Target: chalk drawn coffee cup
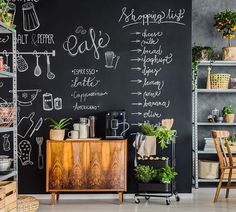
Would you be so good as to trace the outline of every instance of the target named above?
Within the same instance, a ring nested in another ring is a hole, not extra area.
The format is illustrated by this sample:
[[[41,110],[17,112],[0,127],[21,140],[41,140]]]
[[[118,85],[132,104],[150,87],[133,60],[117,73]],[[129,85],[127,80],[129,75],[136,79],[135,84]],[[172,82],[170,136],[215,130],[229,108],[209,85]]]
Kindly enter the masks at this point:
[[[78,139],[79,137],[79,131],[73,130],[68,133],[68,137],[71,139]]]
[[[116,56],[114,52],[112,51],[108,51],[106,52],[105,53],[105,57],[106,63],[105,67],[108,68],[113,68],[113,62]]]
[[[79,131],[80,129],[80,124],[79,123],[75,123],[73,124],[73,128],[75,131]]]

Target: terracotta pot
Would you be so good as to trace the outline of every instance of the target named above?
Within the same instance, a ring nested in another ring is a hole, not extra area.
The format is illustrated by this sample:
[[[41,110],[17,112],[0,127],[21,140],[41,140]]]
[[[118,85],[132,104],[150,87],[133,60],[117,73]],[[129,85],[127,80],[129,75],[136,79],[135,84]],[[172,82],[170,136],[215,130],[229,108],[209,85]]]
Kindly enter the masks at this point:
[[[50,135],[49,136],[50,140],[64,140],[65,134],[65,130],[63,129],[64,130],[55,129],[51,129],[50,131]]]
[[[233,123],[235,118],[235,114],[228,114],[224,116],[225,121],[228,123]]]
[[[222,48],[222,59],[225,61],[235,61],[236,59],[236,47],[229,46],[231,47],[226,47]]]

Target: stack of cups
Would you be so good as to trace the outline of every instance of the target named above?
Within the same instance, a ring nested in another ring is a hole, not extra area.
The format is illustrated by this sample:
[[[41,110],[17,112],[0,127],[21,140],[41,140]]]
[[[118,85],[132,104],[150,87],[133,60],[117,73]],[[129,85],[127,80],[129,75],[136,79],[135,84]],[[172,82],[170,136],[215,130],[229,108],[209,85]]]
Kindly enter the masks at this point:
[[[68,133],[68,137],[71,139],[79,139],[79,132],[80,124],[78,123],[74,123],[73,126],[73,130]]]

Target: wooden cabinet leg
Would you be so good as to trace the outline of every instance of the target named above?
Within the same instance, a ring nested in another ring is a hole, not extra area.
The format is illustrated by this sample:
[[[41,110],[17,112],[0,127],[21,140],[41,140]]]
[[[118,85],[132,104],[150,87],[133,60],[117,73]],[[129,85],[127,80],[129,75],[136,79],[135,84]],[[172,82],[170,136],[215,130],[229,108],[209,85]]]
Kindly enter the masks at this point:
[[[55,203],[55,193],[51,193],[51,204],[54,205]]]
[[[120,204],[124,203],[123,202],[123,192],[118,192],[119,205]]]
[[[56,200],[59,201],[59,194],[60,196],[59,192],[57,193],[56,194]]]

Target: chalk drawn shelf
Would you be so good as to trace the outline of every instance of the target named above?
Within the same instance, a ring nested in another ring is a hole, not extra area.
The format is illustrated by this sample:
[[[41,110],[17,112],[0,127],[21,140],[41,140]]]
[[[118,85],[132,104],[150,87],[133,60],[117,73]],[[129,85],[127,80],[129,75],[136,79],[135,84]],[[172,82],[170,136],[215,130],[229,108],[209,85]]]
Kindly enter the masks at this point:
[[[210,180],[200,179],[198,174],[199,170],[198,163],[200,157],[206,159],[208,155],[217,155],[214,149],[206,151],[199,150],[199,145],[200,147],[203,141],[199,138],[202,136],[199,132],[209,132],[214,129],[229,128],[236,128],[236,123],[208,123],[207,121],[203,121],[199,120],[201,116],[201,112],[199,106],[204,103],[207,105],[207,101],[206,103],[202,101],[201,102],[202,98],[210,101],[212,100],[211,104],[217,104],[213,99],[221,98],[223,95],[229,98],[236,94],[236,89],[209,89],[203,88],[203,80],[207,80],[203,74],[204,73],[200,73],[194,83],[194,88],[192,95],[192,106],[193,110],[192,115],[193,122],[192,127],[193,133],[192,137],[193,155],[193,183],[196,189],[198,188],[200,183],[218,182],[218,179],[214,180]],[[232,73],[234,73],[234,67],[236,67],[236,61],[201,61],[199,64],[199,72],[206,71],[206,67],[210,66],[215,67],[226,67],[224,68],[232,69]],[[208,95],[209,96],[203,98],[204,95]]]
[[[7,172],[3,173],[0,174],[0,181],[7,180],[13,177],[17,184],[18,182],[18,155],[17,134],[17,80],[16,59],[17,55],[16,40],[16,31],[7,26],[1,22],[0,23],[0,34],[5,34],[9,35],[10,39],[9,40],[9,49],[12,53],[11,57],[12,61],[10,69],[11,71],[0,71],[0,78],[12,78],[11,83],[10,89],[12,90],[12,100],[11,109],[13,113],[10,124],[9,126],[5,125],[5,122],[0,122],[4,124],[0,127],[0,133],[7,133],[12,132],[12,148],[10,153],[10,155],[12,151],[13,160],[13,164],[12,171]],[[6,109],[6,100],[4,103],[0,105],[1,107],[5,107]],[[1,120],[4,120],[2,116]]]

